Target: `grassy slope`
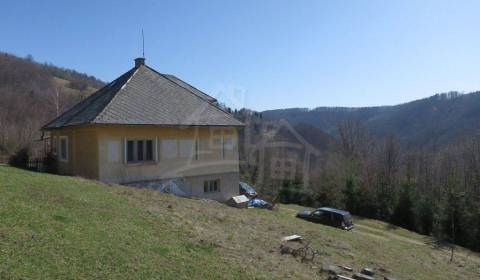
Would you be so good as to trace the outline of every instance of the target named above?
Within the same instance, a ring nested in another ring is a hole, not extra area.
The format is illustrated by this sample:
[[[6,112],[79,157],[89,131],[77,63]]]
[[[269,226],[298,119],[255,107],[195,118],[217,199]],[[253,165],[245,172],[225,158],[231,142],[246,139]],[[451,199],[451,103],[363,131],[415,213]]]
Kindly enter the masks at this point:
[[[446,250],[425,244],[426,238],[405,230],[392,228],[381,222],[369,220],[359,220],[357,229],[350,232],[297,220],[293,215],[299,207],[282,204],[278,211],[230,208],[216,202],[178,198],[148,190],[141,190],[118,186],[110,186],[82,179],[28,172],[0,165],[0,279],[98,278],[107,279],[226,279],[264,278],[325,279],[326,275],[319,272],[319,267],[326,264],[344,264],[358,269],[364,266],[374,267],[381,274],[390,274],[400,279],[472,279],[480,277],[480,262],[478,256],[461,249],[453,264],[448,263],[449,256]],[[314,263],[300,263],[288,255],[281,255],[278,249],[282,235],[301,234],[311,241],[311,245],[323,253]]]

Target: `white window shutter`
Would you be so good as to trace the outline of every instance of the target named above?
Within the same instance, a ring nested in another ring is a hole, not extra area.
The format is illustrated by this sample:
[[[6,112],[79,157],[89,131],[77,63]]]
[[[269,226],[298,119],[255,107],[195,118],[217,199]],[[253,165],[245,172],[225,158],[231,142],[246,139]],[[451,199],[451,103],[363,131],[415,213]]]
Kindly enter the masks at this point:
[[[225,150],[224,141],[225,143],[224,139],[225,135],[224,137],[223,133],[222,131],[221,143],[222,151],[221,149],[222,159],[225,159]]]
[[[123,147],[124,145],[123,154],[123,161],[125,165],[127,162],[127,140],[125,137],[123,140]]]
[[[155,155],[154,158],[155,162],[158,162],[159,157],[158,154],[159,151],[158,146],[158,137],[156,137],[155,140],[155,146],[154,151]]]

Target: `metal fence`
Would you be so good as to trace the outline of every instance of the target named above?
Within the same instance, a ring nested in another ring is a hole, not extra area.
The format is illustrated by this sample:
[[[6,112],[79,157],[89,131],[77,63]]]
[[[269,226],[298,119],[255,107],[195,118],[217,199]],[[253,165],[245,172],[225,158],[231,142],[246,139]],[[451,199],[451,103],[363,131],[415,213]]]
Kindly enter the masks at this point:
[[[44,158],[30,158],[27,165],[27,169],[34,171],[44,172]]]

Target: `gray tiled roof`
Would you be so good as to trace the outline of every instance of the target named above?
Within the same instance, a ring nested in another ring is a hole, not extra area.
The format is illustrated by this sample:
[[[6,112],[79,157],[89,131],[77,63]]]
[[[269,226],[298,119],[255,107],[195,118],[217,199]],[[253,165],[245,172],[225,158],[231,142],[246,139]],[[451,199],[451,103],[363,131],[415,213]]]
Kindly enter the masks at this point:
[[[165,77],[179,85],[183,87],[201,97],[209,101],[210,102],[215,102],[218,101],[214,98],[202,92],[196,88],[192,86],[181,80],[175,76],[174,75],[164,74]]]
[[[243,126],[243,124],[228,113],[216,106],[216,99],[204,93],[172,75],[167,75],[159,73],[147,66],[142,65],[132,69],[73,107],[43,127],[44,129],[57,128],[74,125],[91,124],[117,124],[140,125],[158,125],[213,126]]]

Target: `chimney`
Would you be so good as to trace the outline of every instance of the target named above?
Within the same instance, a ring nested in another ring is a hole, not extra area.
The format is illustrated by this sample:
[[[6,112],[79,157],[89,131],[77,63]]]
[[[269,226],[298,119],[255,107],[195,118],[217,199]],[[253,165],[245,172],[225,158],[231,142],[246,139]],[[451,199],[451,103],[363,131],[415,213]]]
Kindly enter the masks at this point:
[[[137,58],[134,59],[135,63],[135,67],[137,68],[141,66],[141,65],[145,65],[145,58],[141,57]]]

